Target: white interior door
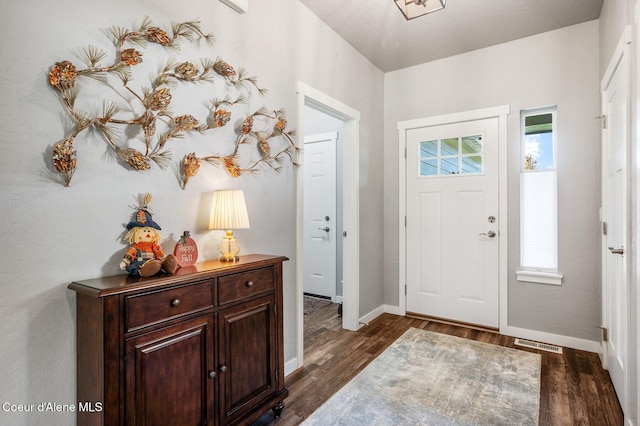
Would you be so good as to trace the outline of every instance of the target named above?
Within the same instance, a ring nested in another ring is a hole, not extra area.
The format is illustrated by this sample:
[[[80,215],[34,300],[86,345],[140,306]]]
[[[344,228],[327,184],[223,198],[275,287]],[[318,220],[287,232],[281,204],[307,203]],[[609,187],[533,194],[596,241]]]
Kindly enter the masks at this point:
[[[603,343],[605,368],[608,369],[623,411],[627,413],[627,364],[629,319],[628,302],[628,253],[629,249],[628,234],[629,225],[628,210],[628,173],[629,115],[628,57],[623,50],[622,55],[614,66],[613,71],[603,86],[602,98],[605,123],[603,134],[604,159],[603,164],[603,203],[605,230],[603,237],[603,324],[608,332],[607,341]]]
[[[305,293],[326,297],[334,301],[336,296],[336,148],[337,132],[305,137],[304,154],[304,227],[303,231],[304,245],[304,282],[303,287]]]
[[[407,283],[406,310],[413,313],[495,328],[499,327],[499,179],[499,118],[486,119],[412,129],[407,131],[406,197],[407,209],[406,241]]]

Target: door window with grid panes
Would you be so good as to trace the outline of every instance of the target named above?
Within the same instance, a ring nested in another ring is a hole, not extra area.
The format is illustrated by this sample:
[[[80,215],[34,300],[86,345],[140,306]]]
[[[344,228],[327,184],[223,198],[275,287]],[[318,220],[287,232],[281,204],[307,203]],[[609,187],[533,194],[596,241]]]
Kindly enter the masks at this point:
[[[419,159],[420,175],[425,177],[436,176],[479,174],[483,174],[483,140],[482,135],[474,135],[470,136],[465,136],[419,142]]]

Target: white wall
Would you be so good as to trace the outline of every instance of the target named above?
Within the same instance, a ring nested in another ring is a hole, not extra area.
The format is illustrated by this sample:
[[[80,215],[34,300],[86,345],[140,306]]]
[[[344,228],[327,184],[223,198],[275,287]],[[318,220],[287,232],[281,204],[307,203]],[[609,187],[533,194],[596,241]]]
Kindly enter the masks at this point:
[[[0,53],[3,65],[0,71],[0,188],[2,227],[0,282],[0,366],[0,403],[35,404],[42,402],[75,403],[75,295],[65,287],[74,280],[120,273],[117,265],[127,245],[121,240],[123,225],[130,220],[135,195],[149,190],[153,195],[154,218],[162,227],[165,251],[170,251],[183,230],[190,230],[200,249],[201,260],[217,257],[213,245],[221,235],[207,231],[207,213],[213,189],[244,188],[251,221],[251,229],[236,231],[245,251],[287,255],[291,260],[285,263],[285,360],[295,357],[296,340],[295,296],[295,171],[289,166],[279,175],[267,172],[257,179],[249,176],[231,180],[222,169],[204,166],[198,176],[182,191],[173,170],[129,171],[114,163],[101,140],[87,137],[77,142],[79,167],[69,189],[51,181],[46,151],[63,139],[68,122],[55,92],[47,85],[46,74],[52,64],[65,58],[79,63],[77,52],[87,44],[110,47],[103,31],[113,25],[133,27],[146,15],[164,29],[170,22],[201,18],[203,29],[216,35],[217,43],[207,53],[213,60],[219,54],[236,67],[245,66],[270,92],[263,102],[270,108],[285,107],[290,123],[296,123],[296,81],[302,81],[361,112],[360,180],[361,226],[365,229],[382,229],[382,112],[383,74],[295,0],[252,1],[248,14],[239,15],[216,0],[192,0],[179,3],[167,0],[141,0],[135,1],[61,0],[57,2],[26,0],[0,3]],[[382,234],[361,232],[362,282],[361,313],[381,304],[382,266],[382,243]],[[6,413],[0,407],[0,424],[25,425],[74,424],[74,413]],[[206,140],[216,143],[215,136]]]
[[[595,326],[600,325],[600,286],[598,209],[600,205],[600,134],[598,121],[593,118],[599,115],[598,21],[593,21],[385,74],[385,251],[384,294],[386,304],[398,305],[398,239],[396,234],[398,221],[398,142],[397,122],[406,120],[509,104],[511,109],[508,124],[508,224],[509,326],[596,341],[600,338]],[[560,273],[564,275],[562,287],[516,282],[515,271],[519,266],[519,128],[519,110],[557,104],[558,136],[559,259]]]
[[[605,72],[625,27],[633,23],[634,9],[635,0],[605,0],[603,4],[599,21],[599,38],[600,52],[599,59],[601,77]]]

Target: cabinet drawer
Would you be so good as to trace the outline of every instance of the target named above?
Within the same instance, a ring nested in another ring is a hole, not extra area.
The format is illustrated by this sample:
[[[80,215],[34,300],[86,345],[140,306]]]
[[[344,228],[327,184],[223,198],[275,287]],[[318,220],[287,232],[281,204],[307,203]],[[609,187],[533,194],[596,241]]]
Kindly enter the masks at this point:
[[[212,307],[213,303],[212,287],[211,281],[170,288],[152,292],[129,296],[125,298],[126,331],[131,331],[140,327]]]
[[[272,268],[265,268],[256,270],[218,278],[219,280],[218,289],[219,303],[223,304],[256,294],[271,290],[275,288]]]

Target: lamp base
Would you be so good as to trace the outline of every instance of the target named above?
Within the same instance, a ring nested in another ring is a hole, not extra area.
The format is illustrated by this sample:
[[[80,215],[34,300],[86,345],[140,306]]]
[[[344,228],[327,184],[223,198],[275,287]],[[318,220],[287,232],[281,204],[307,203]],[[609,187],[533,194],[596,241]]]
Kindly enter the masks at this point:
[[[221,255],[220,260],[230,262],[239,260],[239,253],[241,248],[237,240],[233,235],[233,230],[228,230],[225,235],[222,239],[219,245],[219,251]]]
[[[222,256],[218,258],[220,261],[229,262],[233,262],[239,260],[240,258],[239,256],[235,256],[229,257]]]

